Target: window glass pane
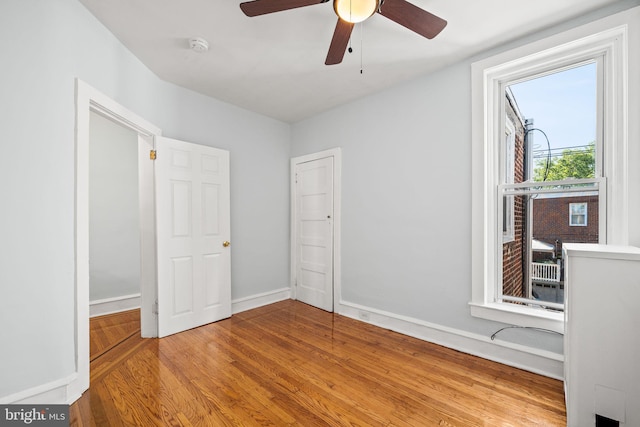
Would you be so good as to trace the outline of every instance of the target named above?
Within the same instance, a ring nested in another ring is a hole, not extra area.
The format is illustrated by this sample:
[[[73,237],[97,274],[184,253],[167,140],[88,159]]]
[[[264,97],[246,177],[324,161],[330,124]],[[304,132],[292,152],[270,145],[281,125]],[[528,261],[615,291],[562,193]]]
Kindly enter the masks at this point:
[[[513,196],[505,196],[503,200],[503,242],[507,242],[512,241],[515,237],[514,235],[515,231],[514,214],[515,208],[515,201]]]
[[[557,304],[553,309],[561,309],[564,298],[564,264],[562,258],[562,244],[567,243],[597,243],[599,226],[598,215],[599,193],[595,184],[575,184],[576,179],[597,178],[596,158],[597,154],[597,65],[593,62],[512,84],[506,88],[505,114],[508,120],[501,152],[505,172],[501,181],[506,189],[502,197],[503,238],[499,257],[502,262],[502,279],[497,298],[506,302],[543,306],[545,302]],[[545,181],[566,181],[562,185],[541,187],[536,183]],[[533,184],[525,189],[512,188],[527,182]]]
[[[505,195],[503,199],[508,199],[512,200],[514,207],[514,217],[518,219],[514,223],[514,231],[512,240],[502,245],[503,283],[502,295],[524,298],[529,298],[526,282],[526,265],[527,251],[526,230],[524,227],[526,223],[526,205],[528,200],[528,196],[521,196]]]
[[[521,113],[527,122],[527,147],[531,152],[528,175],[530,179],[537,181],[548,181],[568,179],[595,178],[596,166],[597,98],[597,71],[595,62],[510,85],[509,88]]]
[[[520,195],[516,196],[507,194],[503,198],[515,198],[516,233],[515,239],[511,242],[502,244],[502,259],[503,267],[502,296],[533,299],[537,305],[543,302],[564,303],[564,262],[562,258],[562,244],[567,243],[599,243],[599,224],[598,211],[599,199],[597,191],[585,188],[586,191],[546,193]],[[575,212],[576,221],[585,226],[577,227],[571,226],[567,220],[567,212]]]
[[[585,203],[572,203],[568,206],[570,206],[571,214],[574,215],[582,215],[586,214],[586,210],[587,204]]]

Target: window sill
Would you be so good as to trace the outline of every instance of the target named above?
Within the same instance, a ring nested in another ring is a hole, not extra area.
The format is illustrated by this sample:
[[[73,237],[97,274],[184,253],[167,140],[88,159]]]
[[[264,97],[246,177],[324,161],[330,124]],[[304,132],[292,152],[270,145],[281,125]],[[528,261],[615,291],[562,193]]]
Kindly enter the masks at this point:
[[[507,303],[489,303],[481,304],[470,302],[469,304],[472,316],[485,319],[512,325],[527,327],[532,327],[551,330],[560,333],[564,333],[564,313],[548,311],[540,308],[525,307]]]

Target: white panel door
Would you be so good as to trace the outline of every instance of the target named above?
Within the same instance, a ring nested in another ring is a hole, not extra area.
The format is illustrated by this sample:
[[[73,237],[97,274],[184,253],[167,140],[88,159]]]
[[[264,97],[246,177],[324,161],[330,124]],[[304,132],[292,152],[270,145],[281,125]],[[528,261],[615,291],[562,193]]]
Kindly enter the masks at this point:
[[[229,317],[231,312],[230,267],[230,214],[229,155],[227,151],[166,138],[156,138],[157,158],[155,162],[156,209],[158,266],[158,336],[162,337]]]
[[[333,156],[296,165],[296,193],[295,198],[296,208],[296,298],[301,301],[328,311],[333,311]]]

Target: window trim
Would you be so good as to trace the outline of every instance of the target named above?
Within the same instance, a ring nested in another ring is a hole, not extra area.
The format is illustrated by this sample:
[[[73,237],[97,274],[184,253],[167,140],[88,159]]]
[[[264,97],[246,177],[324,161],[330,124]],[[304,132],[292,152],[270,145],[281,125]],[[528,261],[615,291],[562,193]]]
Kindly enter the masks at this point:
[[[504,132],[504,94],[501,90],[506,82],[550,70],[602,58],[604,81],[602,91],[606,96],[600,104],[604,127],[600,129],[604,144],[597,144],[605,150],[599,158],[604,160],[602,167],[606,177],[605,202],[600,204],[601,217],[609,220],[600,227],[606,227],[607,243],[628,244],[628,218],[626,197],[628,185],[628,170],[626,158],[628,150],[627,99],[628,29],[627,15],[621,13],[482,60],[472,64],[472,299],[469,304],[472,316],[516,325],[537,327],[559,331],[564,330],[564,314],[531,307],[496,302],[497,251],[498,237],[496,216],[498,175],[496,163],[500,161],[495,142],[497,132]]]

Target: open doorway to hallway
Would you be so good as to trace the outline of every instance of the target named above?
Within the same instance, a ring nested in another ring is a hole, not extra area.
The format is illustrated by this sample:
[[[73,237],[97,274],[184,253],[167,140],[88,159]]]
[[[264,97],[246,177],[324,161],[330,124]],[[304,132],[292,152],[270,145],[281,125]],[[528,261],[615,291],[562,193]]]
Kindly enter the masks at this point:
[[[141,263],[140,254],[140,233],[138,133],[97,112],[91,111],[89,134],[89,247],[90,361],[94,360],[132,336],[140,336],[140,297],[141,293],[140,278]]]
[[[97,113],[92,111],[90,115],[89,168],[89,282],[90,313],[92,317],[136,308],[140,308],[140,224],[138,178],[138,134],[133,130]]]

